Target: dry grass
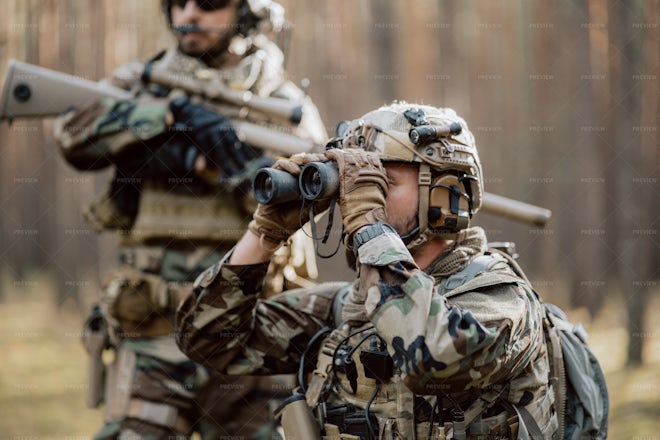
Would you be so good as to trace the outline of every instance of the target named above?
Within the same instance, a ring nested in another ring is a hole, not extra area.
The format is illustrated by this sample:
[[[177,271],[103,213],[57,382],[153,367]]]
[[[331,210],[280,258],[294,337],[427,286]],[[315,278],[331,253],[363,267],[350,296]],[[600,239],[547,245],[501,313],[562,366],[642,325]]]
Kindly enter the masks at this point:
[[[101,426],[102,418],[101,412],[87,409],[84,402],[86,390],[85,373],[85,353],[80,341],[82,318],[77,312],[66,308],[60,310],[53,304],[51,292],[38,287],[48,285],[44,280],[33,280],[18,287],[3,289],[7,300],[0,307],[0,345],[3,353],[0,371],[0,438],[14,439],[87,438]],[[43,290],[38,296],[36,290]]]
[[[69,308],[57,308],[52,303],[47,280],[37,280],[26,285],[3,286],[6,300],[0,306],[0,345],[3,349],[0,370],[0,439],[60,439],[87,438],[100,427],[102,416],[100,411],[85,408],[85,354],[80,342],[79,334],[83,319],[78,312]],[[660,384],[658,376],[660,369],[660,339],[657,332],[657,324],[660,313],[660,300],[655,300],[649,309],[649,330],[644,336],[646,364],[636,369],[624,369],[626,335],[620,305],[613,304],[593,322],[588,322],[587,315],[578,311],[571,312],[572,318],[584,321],[590,333],[590,344],[600,359],[607,374],[612,404],[609,439],[660,440]]]

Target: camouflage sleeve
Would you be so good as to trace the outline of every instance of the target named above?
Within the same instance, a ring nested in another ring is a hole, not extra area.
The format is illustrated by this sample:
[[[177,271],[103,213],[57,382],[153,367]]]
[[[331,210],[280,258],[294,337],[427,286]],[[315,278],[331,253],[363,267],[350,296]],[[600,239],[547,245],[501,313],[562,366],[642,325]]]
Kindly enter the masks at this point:
[[[366,243],[359,249],[360,275],[360,289],[366,293],[365,304],[368,316],[388,345],[388,349],[407,386],[418,394],[436,394],[440,391],[451,392],[502,382],[520,374],[538,354],[542,339],[539,303],[532,291],[523,282],[497,283],[490,287],[447,298],[437,293],[433,279],[417,267],[405,246],[396,234],[386,233]]]
[[[334,289],[314,292],[307,289],[296,289],[262,301],[259,296],[267,270],[267,264],[248,265],[244,266],[224,265],[220,262],[210,268],[197,279],[193,292],[180,304],[177,314],[177,341],[182,351],[195,361],[225,374],[285,374],[297,371],[300,358],[312,336],[324,326],[330,318]]]
[[[66,160],[75,167],[82,170],[91,170],[103,168],[113,163],[117,157],[129,147],[152,138],[166,130],[165,116],[169,109],[167,100],[152,98],[137,98],[128,100],[116,100],[110,99],[91,101],[83,105],[77,106],[57,118],[54,124],[54,135]],[[142,67],[142,63],[131,63],[116,70],[111,77],[103,81],[112,85],[137,92],[136,87]]]

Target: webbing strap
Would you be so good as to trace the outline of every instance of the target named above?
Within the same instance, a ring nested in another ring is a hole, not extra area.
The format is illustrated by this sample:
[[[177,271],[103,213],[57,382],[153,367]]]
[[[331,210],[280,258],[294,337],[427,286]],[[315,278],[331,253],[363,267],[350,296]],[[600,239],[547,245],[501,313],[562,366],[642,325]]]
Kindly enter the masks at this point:
[[[419,167],[419,175],[418,179],[419,191],[419,214],[418,212],[419,231],[422,233],[426,232],[428,225],[429,196],[431,180],[431,174],[429,165],[423,162]]]
[[[140,399],[131,399],[126,412],[126,416],[151,423],[157,425],[166,427],[174,430],[179,433],[188,434],[190,430],[190,425],[184,417],[180,416],[177,408],[171,405],[153,402]]]
[[[332,379],[332,371],[333,355],[340,342],[345,339],[347,335],[348,327],[342,326],[341,328],[333,330],[329,337],[324,340],[320,347],[317,359],[317,368],[313,371],[307,391],[306,396],[308,405],[312,408],[316,407],[320,399],[322,393],[326,386]]]
[[[404,384],[400,376],[398,376],[396,394],[397,408],[397,429],[402,438],[410,439],[414,439],[416,433],[414,419],[414,395],[410,389]]]
[[[515,409],[518,415],[519,419],[519,430],[524,426],[527,430],[530,440],[543,440],[544,436],[542,432],[537,423],[530,413],[523,407],[518,408],[518,407],[514,405],[514,409]]]
[[[464,413],[464,421],[463,426],[468,427],[486,410],[500,400],[501,395],[508,391],[508,387],[494,386],[486,392],[480,395],[470,406]],[[454,426],[452,423],[449,428],[447,428],[446,434],[447,438],[454,438]]]
[[[558,428],[558,438],[563,438],[565,427],[565,420],[566,402],[565,398],[567,391],[567,383],[560,337],[555,327],[556,322],[561,321],[553,319],[553,315],[544,308],[544,325],[549,341],[548,348],[551,357],[553,376],[549,378],[552,387],[554,391],[555,405],[559,427]]]

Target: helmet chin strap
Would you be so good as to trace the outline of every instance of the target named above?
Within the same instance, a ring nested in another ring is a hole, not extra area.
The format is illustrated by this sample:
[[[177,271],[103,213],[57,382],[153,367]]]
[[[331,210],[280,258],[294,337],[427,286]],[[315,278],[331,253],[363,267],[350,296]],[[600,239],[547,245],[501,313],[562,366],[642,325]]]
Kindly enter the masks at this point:
[[[417,222],[418,226],[413,229],[401,237],[409,251],[418,247],[428,240],[427,232],[428,228],[429,193],[432,180],[432,176],[429,165],[422,162],[419,166],[418,178],[419,196]]]

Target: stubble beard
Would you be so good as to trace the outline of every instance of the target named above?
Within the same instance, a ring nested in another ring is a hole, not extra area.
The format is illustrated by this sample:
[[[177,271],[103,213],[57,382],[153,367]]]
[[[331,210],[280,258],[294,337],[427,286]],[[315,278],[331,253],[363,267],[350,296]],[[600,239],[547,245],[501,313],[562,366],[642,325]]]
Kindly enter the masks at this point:
[[[199,58],[207,64],[211,64],[213,60],[226,53],[228,50],[231,40],[236,33],[232,30],[226,30],[217,36],[214,42],[209,45],[204,45],[195,40],[187,41],[185,35],[179,38],[178,46],[180,51],[185,54],[192,57]]]

